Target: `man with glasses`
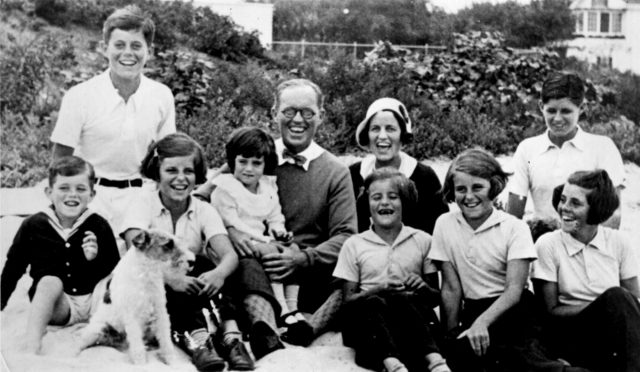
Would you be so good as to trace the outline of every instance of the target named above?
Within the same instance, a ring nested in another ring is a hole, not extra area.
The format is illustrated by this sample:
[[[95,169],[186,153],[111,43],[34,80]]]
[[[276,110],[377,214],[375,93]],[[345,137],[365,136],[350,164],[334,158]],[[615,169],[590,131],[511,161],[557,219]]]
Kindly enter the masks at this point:
[[[251,325],[250,340],[252,350],[257,359],[271,352],[284,347],[276,333],[279,306],[268,284],[270,278],[274,280],[294,280],[300,284],[298,309],[306,313],[315,313],[310,322],[314,329],[298,329],[296,333],[291,327],[285,335],[285,342],[306,346],[311,343],[320,323],[324,323],[323,315],[333,313],[332,308],[340,304],[340,299],[332,295],[332,300],[326,301],[335,288],[331,286],[333,269],[343,242],[356,231],[355,201],[349,170],[336,157],[319,146],[313,139],[324,118],[323,95],[317,84],[305,79],[292,79],[282,83],[277,87],[272,115],[281,132],[281,139],[276,140],[276,151],[280,160],[276,171],[278,192],[287,230],[293,233],[293,249],[283,249],[278,253],[263,255],[260,262],[241,253],[252,251],[251,238],[232,227],[228,227],[229,236],[240,256],[245,256],[240,262],[238,273],[244,284],[243,293],[251,293],[243,298],[242,305],[248,314]],[[210,190],[204,192],[207,196]]]

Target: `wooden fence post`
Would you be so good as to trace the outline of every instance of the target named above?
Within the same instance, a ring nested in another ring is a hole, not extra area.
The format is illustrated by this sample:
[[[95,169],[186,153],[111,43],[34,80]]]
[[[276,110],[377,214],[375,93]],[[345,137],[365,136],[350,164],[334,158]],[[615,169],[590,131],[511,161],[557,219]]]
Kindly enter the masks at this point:
[[[303,59],[305,55],[305,39],[302,39],[301,42],[301,58]]]
[[[356,59],[357,59],[357,42],[353,42],[353,48],[354,46],[353,54],[353,58]]]

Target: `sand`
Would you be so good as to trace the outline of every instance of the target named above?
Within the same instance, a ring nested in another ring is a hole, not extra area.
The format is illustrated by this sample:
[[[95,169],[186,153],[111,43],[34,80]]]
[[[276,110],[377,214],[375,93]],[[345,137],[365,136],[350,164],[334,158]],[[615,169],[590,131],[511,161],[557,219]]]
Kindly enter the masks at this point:
[[[79,355],[70,355],[69,351],[82,325],[65,328],[49,327],[48,332],[43,341],[43,356],[31,356],[22,353],[29,301],[26,293],[32,281],[26,274],[20,281],[1,317],[0,328],[0,349],[2,358],[0,366],[0,371],[20,372],[25,371],[75,371],[79,372],[120,371],[160,372],[165,371],[191,372],[196,370],[190,363],[186,355],[177,349],[178,359],[175,365],[168,366],[161,362],[153,350],[148,352],[148,363],[141,366],[131,365],[126,354],[110,347],[96,347],[85,350]],[[268,355],[258,362],[256,372],[316,371],[332,371],[339,372],[366,371],[354,364],[353,350],[342,346],[340,333],[329,333],[320,337],[308,348],[291,346]],[[15,233],[25,215],[36,212],[47,204],[42,183],[36,187],[19,189],[0,189],[0,267],[4,266],[7,251]],[[636,243],[640,243],[640,167],[634,164],[626,164],[626,187],[622,194],[623,204],[621,229]],[[441,181],[449,164],[448,160],[432,160],[424,162],[433,167]],[[510,157],[498,158],[506,169],[509,169]],[[344,163],[351,163],[355,158],[343,156]],[[640,244],[636,244],[638,252],[640,258]],[[499,197],[504,199],[506,194]]]

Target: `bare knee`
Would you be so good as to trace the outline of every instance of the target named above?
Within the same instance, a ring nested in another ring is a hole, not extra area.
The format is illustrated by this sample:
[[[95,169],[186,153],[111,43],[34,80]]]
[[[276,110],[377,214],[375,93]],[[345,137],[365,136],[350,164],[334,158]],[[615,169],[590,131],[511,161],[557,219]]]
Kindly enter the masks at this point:
[[[39,281],[36,287],[36,296],[39,295],[57,296],[63,292],[63,284],[59,277],[51,276],[43,276]]]

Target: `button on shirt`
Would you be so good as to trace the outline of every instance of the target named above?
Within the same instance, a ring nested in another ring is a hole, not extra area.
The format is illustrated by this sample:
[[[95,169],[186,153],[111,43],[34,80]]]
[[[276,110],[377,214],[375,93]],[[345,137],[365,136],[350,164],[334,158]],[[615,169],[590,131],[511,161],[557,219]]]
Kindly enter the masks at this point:
[[[97,176],[115,180],[140,178],[139,167],[150,143],[176,131],[175,122],[175,108],[173,95],[167,86],[142,76],[138,90],[125,102],[113,85],[108,70],[99,75],[70,89],[63,98],[56,125],[51,136],[51,141],[74,148],[74,154],[88,161],[94,166]]]
[[[517,195],[527,197],[530,191],[534,209],[535,217],[545,219],[558,218],[557,212],[552,207],[552,194],[555,187],[565,183],[570,174],[576,171],[602,169],[606,170],[615,186],[621,186],[624,180],[624,167],[620,153],[610,138],[585,132],[579,128],[574,138],[564,143],[559,147],[551,142],[548,130],[541,135],[525,139],[519,145],[513,157],[514,174],[510,181],[509,191]]]
[[[609,288],[619,286],[621,280],[632,278],[638,275],[638,264],[629,240],[622,232],[599,226],[596,235],[592,241],[587,244],[582,243],[575,239],[569,234],[559,230],[543,235],[535,244],[538,254],[538,260],[534,263],[532,277],[538,279],[557,283],[559,303],[563,305],[581,305],[590,303]]]
[[[438,271],[433,263],[427,258],[431,245],[431,237],[425,232],[404,225],[395,242],[390,246],[371,230],[353,236],[346,240],[341,250],[333,275],[338,278],[358,283],[361,291],[366,291],[380,284],[391,275],[404,280],[409,273],[414,273],[421,276]]]
[[[467,222],[460,211],[449,212],[440,216],[435,225],[432,246],[428,257],[435,261],[451,262],[460,279],[464,298],[473,299],[480,299],[497,297],[504,292],[506,285],[507,264],[509,260],[520,259],[535,260],[536,255],[529,229],[526,223],[504,212],[495,209],[486,221],[474,231]]]
[[[189,197],[189,206],[187,211],[179,217],[174,230],[170,211],[163,206],[158,191],[149,191],[142,194],[131,206],[127,212],[121,230],[121,234],[132,228],[143,229],[156,228],[174,234],[180,243],[185,245],[195,254],[204,255],[203,248],[213,236],[220,234],[227,234],[221,218],[214,207],[193,197]]]

